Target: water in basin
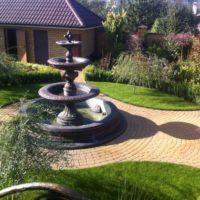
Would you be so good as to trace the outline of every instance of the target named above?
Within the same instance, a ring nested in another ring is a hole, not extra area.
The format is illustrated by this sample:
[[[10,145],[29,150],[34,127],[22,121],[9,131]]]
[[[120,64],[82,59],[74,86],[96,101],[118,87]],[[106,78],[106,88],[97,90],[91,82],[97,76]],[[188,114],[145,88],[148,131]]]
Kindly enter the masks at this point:
[[[52,62],[53,65],[53,63],[60,64],[69,64],[74,65],[79,64],[83,62],[86,62],[87,60],[88,59],[80,58],[73,57],[73,62],[69,62],[68,59],[67,61],[65,57],[56,57],[48,60]]]
[[[28,109],[28,113],[32,115],[32,114],[38,116],[38,123],[44,123],[52,125],[52,124],[56,124],[56,119],[59,113],[63,111],[64,107],[64,105],[59,103],[45,102],[40,102],[38,103],[32,104]],[[76,104],[77,111],[81,114],[82,118],[82,122],[81,124],[85,125],[89,124],[103,120],[106,116],[105,114],[101,113],[97,113],[93,112],[90,108],[85,102],[81,102]]]
[[[70,97],[77,96],[81,96],[86,94],[86,92],[79,90],[77,90],[76,94],[72,95],[70,95]],[[61,92],[56,95],[60,96],[64,96],[64,92]]]

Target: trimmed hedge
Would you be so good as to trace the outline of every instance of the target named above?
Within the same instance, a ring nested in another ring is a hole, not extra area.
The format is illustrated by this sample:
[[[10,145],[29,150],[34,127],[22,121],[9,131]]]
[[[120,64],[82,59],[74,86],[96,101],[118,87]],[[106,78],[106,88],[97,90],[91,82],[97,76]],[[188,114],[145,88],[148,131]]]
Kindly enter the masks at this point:
[[[195,103],[200,104],[200,85],[198,84],[189,83],[185,83],[170,81],[164,81],[158,85],[157,89],[164,92],[178,96]]]
[[[41,83],[56,82],[61,80],[61,76],[60,71],[59,71],[48,66],[41,65],[29,63],[28,64],[24,64],[17,62],[14,63],[16,69],[15,73],[9,74],[10,73],[4,74],[0,74],[0,87],[6,86],[17,85],[28,84],[37,83]]]
[[[87,81],[96,81],[109,82],[113,82],[115,79],[113,74],[111,70],[105,70],[97,68],[93,65],[90,65],[86,67],[83,71],[84,79]]]

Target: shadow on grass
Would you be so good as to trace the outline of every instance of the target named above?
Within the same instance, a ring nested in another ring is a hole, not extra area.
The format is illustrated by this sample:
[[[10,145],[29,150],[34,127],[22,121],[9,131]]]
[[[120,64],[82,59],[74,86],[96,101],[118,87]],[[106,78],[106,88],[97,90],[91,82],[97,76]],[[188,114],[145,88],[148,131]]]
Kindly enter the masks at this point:
[[[190,168],[182,166],[162,163],[140,162],[130,163],[132,162],[126,162],[128,163],[114,164],[101,167],[81,170],[74,170],[52,171],[55,176],[52,178],[47,176],[43,181],[54,182],[68,187],[78,192],[82,195],[92,200],[184,200],[195,200],[198,195],[200,188],[197,184],[199,179],[200,171],[197,169]],[[197,177],[192,182],[187,178],[191,179],[191,175],[196,173]]]
[[[57,176],[60,177],[62,176],[62,181],[58,178],[59,180],[54,179],[53,181],[65,185],[72,186],[76,191],[85,196],[91,200],[167,200],[172,199],[168,195],[163,193],[159,190],[155,195],[151,188],[148,189],[141,186],[134,182],[126,181],[125,178],[120,178],[120,180],[113,180],[113,177],[109,177],[109,175],[104,172],[102,173],[91,173],[87,170],[86,173],[79,174],[75,173],[66,173],[66,170],[61,172],[57,172]],[[51,194],[43,194],[33,200],[40,200],[44,198],[48,200],[55,199]],[[62,197],[57,198],[62,200]],[[123,174],[120,175],[123,177]],[[70,182],[71,179],[71,184]]]
[[[69,198],[64,197],[61,195],[57,194],[53,192],[48,192],[41,194],[36,196],[36,197],[33,198],[33,200],[70,200]],[[72,198],[71,200],[74,200]]]

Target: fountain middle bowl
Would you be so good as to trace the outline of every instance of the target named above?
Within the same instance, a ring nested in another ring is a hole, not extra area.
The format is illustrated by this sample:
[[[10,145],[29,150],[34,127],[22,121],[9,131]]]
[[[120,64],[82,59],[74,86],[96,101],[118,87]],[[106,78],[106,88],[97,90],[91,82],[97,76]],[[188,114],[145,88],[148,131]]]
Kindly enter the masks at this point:
[[[59,102],[68,103],[72,102],[75,103],[83,101],[94,97],[98,95],[99,93],[99,89],[98,89],[94,86],[89,85],[84,83],[76,83],[75,85],[77,89],[77,91],[76,95],[68,96],[64,96],[63,91],[64,85],[67,83],[63,82],[59,82],[57,83],[49,84],[43,87],[39,90],[39,95],[44,98],[52,101]]]
[[[90,60],[86,58],[78,57],[73,57],[73,62],[70,62],[66,61],[66,57],[52,57],[54,58],[50,58],[48,61],[49,64],[53,65],[53,67],[61,70],[75,70],[80,71],[88,65],[90,64]]]

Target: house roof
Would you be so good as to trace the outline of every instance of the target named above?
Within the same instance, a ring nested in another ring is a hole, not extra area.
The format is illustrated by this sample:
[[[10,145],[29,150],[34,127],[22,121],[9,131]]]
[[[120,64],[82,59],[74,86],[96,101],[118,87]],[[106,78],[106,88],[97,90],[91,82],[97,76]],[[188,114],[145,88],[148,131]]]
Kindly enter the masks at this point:
[[[12,25],[35,26],[46,26],[50,27],[83,28],[88,28],[102,26],[102,21],[103,19],[79,3],[75,0],[0,0],[0,25]]]

